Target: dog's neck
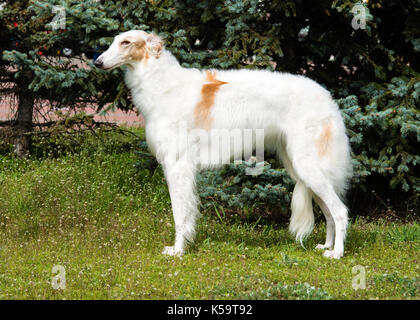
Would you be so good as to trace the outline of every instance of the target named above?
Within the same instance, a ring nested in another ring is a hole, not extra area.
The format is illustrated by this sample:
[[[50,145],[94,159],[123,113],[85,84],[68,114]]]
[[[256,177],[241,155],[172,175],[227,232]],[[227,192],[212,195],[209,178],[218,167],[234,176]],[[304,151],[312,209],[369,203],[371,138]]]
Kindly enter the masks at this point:
[[[166,92],[174,89],[178,85],[179,87],[179,79],[178,75],[182,73],[184,69],[170,52],[164,49],[163,50],[158,58],[151,57],[145,61],[134,62],[127,66],[125,77],[125,81],[132,94],[134,104],[146,118],[154,112],[158,112],[159,97]]]

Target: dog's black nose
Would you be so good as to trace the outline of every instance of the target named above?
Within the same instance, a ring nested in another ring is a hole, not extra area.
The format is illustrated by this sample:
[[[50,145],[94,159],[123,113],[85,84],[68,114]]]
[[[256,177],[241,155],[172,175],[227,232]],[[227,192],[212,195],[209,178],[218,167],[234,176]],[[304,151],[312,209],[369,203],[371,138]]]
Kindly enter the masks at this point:
[[[103,64],[102,60],[97,59],[94,61],[94,65],[99,68],[102,68]]]

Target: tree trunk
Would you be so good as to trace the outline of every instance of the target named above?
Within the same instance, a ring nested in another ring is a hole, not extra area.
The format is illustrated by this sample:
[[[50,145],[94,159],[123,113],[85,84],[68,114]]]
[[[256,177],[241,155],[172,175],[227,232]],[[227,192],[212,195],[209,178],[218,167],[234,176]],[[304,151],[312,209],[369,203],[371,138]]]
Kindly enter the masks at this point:
[[[31,136],[26,134],[32,131],[32,123],[34,103],[34,99],[31,92],[26,90],[21,90],[23,91],[19,91],[18,96],[19,103],[17,113],[17,123],[15,129],[16,137],[14,140],[14,152],[18,157],[25,158],[29,155],[29,153],[31,142]]]

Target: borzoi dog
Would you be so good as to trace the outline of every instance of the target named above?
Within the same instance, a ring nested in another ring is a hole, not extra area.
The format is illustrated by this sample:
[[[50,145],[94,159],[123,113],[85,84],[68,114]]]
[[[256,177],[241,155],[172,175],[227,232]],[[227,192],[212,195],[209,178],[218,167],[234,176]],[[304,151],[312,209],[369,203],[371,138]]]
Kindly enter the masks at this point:
[[[338,259],[342,257],[348,220],[346,207],[342,201],[352,171],[349,142],[340,112],[330,93],[317,83],[303,76],[258,70],[203,70],[182,67],[173,55],[164,48],[162,39],[156,35],[137,30],[132,30],[116,36],[112,44],[93,64],[104,70],[110,70],[125,65],[125,81],[130,90],[134,104],[144,117],[148,146],[163,168],[170,194],[176,233],[174,246],[166,247],[162,253],[182,256],[188,243],[193,241],[198,214],[198,199],[195,189],[195,177],[197,170],[214,165],[195,160],[193,153],[216,150],[221,158],[238,156],[231,148],[217,149],[212,141],[206,145],[195,139],[187,139],[179,133],[182,126],[189,133],[198,129],[204,131],[243,129],[264,130],[264,149],[276,152],[290,176],[296,181],[291,202],[291,216],[289,230],[300,241],[312,231],[314,224],[312,198],[318,204],[326,218],[326,242],[318,245],[316,249],[326,249],[323,256]]]

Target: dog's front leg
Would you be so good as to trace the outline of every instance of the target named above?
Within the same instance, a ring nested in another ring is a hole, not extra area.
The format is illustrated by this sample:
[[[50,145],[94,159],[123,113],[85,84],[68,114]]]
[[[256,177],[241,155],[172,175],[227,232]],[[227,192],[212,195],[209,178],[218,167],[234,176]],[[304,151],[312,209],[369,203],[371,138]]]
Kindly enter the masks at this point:
[[[192,161],[188,161],[188,159],[182,159],[175,161],[164,161],[163,166],[169,190],[171,201],[176,233],[174,246],[166,247],[163,251],[164,254],[173,255],[181,255],[184,253],[187,243],[194,241],[196,222],[198,215],[198,198],[195,189],[195,180],[196,168]]]

